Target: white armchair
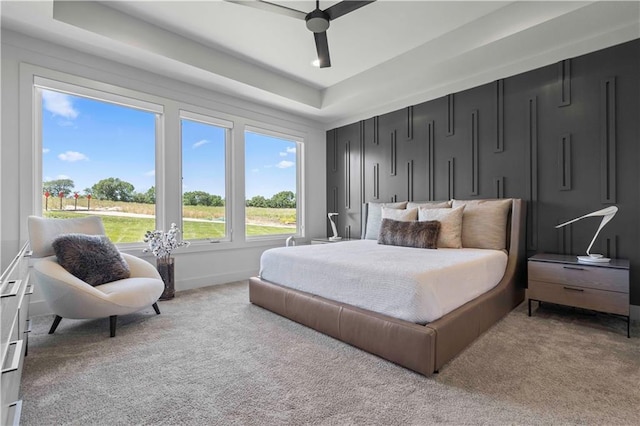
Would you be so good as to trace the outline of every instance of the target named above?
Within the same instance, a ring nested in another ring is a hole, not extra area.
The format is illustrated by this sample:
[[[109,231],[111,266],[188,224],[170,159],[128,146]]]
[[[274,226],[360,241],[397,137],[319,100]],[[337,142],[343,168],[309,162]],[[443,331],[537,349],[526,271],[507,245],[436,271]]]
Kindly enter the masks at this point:
[[[72,233],[80,233],[92,235],[105,235],[104,227],[100,218],[96,216],[74,219],[45,219],[30,215],[28,222],[30,244],[34,260],[34,275],[46,302],[56,316],[49,332],[54,333],[62,318],[77,319],[88,319],[110,317],[110,334],[113,338],[116,332],[117,316],[132,313],[151,305],[157,314],[161,314],[157,302],[164,289],[164,284],[159,274],[153,265],[132,255],[120,253],[130,269],[130,278],[106,283],[94,287],[71,274],[58,263],[53,251],[52,243],[58,235]]]

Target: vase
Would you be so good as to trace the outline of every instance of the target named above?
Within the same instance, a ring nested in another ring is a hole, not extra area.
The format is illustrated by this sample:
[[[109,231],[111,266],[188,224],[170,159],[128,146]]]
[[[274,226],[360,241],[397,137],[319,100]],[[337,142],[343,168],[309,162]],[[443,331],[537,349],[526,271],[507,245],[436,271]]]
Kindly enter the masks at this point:
[[[165,285],[165,289],[159,299],[160,300],[168,300],[174,298],[175,294],[175,285],[174,262],[175,259],[172,257],[167,258],[157,258],[157,269]]]

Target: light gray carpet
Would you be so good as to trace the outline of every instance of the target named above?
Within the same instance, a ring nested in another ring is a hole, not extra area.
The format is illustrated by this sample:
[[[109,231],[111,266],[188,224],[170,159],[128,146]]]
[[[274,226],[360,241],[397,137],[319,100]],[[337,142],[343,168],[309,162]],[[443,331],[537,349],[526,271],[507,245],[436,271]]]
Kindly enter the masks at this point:
[[[23,425],[93,424],[110,425],[147,424],[160,425],[261,424],[382,424],[387,425],[472,424],[639,424],[640,416],[640,327],[634,326],[632,339],[626,338],[624,321],[617,318],[585,315],[574,310],[544,305],[532,318],[527,317],[524,303],[435,375],[428,379],[248,303],[248,283],[242,282],[178,293],[174,300],[159,303],[162,314],[156,317],[151,308],[119,319],[117,338],[108,338],[108,319],[89,321],[63,320],[54,336],[46,334],[53,317],[35,317],[23,377]]]

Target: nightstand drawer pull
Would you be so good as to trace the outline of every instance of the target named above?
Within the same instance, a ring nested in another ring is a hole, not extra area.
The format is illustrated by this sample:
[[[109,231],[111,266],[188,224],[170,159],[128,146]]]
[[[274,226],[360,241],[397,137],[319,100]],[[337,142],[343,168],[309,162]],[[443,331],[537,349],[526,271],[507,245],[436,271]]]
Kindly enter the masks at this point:
[[[584,289],[580,289],[568,287],[562,287],[566,290],[574,291],[579,292],[584,292]]]
[[[564,269],[574,270],[581,271],[585,271],[585,269],[583,268],[575,267],[563,266]]]

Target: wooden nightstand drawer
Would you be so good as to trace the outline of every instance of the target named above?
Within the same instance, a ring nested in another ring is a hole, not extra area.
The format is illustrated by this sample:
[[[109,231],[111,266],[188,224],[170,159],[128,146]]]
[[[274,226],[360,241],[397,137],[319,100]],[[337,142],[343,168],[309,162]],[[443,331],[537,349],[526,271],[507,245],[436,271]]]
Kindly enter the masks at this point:
[[[539,301],[577,307],[601,312],[625,316],[627,323],[627,337],[630,337],[629,277],[630,264],[627,259],[612,259],[605,263],[586,264],[580,261],[574,256],[542,253],[531,257],[528,261],[528,284],[527,295],[529,316],[531,316],[531,301]]]
[[[628,270],[578,265],[571,265],[530,261],[528,267],[529,280],[542,282],[562,284],[576,287],[596,289],[624,293],[629,293],[629,274]]]
[[[533,281],[530,276],[527,292],[527,297],[530,299],[571,306],[603,312],[612,313],[627,316],[629,315],[629,297],[628,293],[599,290],[591,288],[537,281]]]

